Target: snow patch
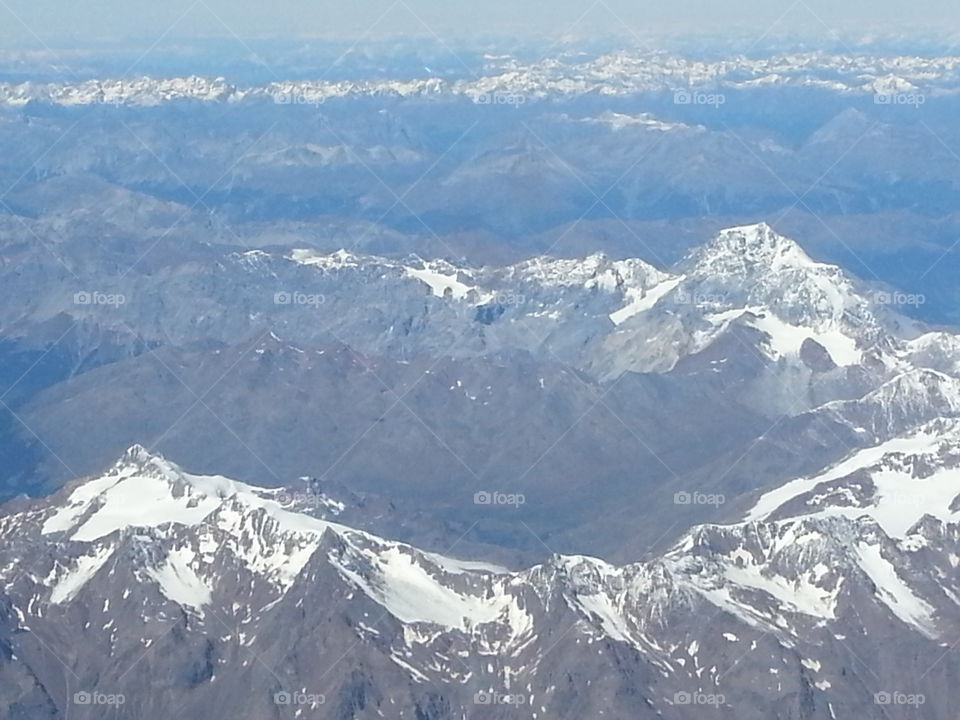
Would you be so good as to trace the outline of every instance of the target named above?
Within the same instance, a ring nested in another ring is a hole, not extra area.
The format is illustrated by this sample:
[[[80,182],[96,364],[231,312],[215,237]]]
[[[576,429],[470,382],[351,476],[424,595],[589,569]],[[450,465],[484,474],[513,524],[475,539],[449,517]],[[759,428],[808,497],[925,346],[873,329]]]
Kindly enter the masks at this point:
[[[928,637],[936,637],[933,608],[921,598],[917,597],[897,573],[895,567],[883,557],[879,545],[859,543],[857,547],[860,566],[875,584],[879,598],[891,611],[894,615],[906,624],[915,628]]]
[[[149,569],[148,574],[159,583],[161,592],[169,599],[183,606],[193,608],[198,610],[211,602],[211,591],[198,576],[190,566],[194,558],[192,553],[183,547],[169,553],[163,564],[158,568]]]
[[[426,284],[430,289],[433,295],[437,297],[445,297],[448,291],[452,298],[459,300],[465,299],[471,291],[476,290],[473,286],[468,285],[459,280],[458,273],[445,274],[436,270],[425,264],[423,269],[406,267],[405,272],[408,276],[416,279]]]
[[[101,569],[111,556],[114,550],[113,545],[106,545],[94,550],[93,554],[79,557],[74,568],[61,577],[53,587],[50,597],[50,603],[59,604],[72,600],[91,578]]]
[[[639,288],[632,288],[626,293],[631,300],[626,306],[609,315],[611,321],[616,325],[620,325],[636,315],[651,309],[665,296],[682,282],[685,277],[679,276],[664,281],[646,290]]]

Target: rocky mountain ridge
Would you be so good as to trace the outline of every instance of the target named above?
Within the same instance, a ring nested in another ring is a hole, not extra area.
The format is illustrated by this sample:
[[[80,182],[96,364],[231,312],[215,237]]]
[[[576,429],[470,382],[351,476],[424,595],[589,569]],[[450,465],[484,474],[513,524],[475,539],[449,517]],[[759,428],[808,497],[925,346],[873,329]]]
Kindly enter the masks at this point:
[[[124,698],[112,708],[118,718],[137,717],[163,704],[181,704],[191,712],[223,702],[239,717],[299,717],[310,705],[326,717],[508,717],[574,718],[603,706],[608,713],[681,719],[699,708],[753,719],[777,714],[830,719],[855,710],[859,717],[907,717],[918,705],[891,707],[884,697],[932,697],[958,665],[943,653],[958,627],[955,566],[960,538],[955,518],[926,502],[909,528],[897,534],[868,514],[802,514],[693,528],[671,551],[649,561],[618,567],[595,558],[562,555],[522,571],[430,553],[340,525],[337,501],[327,498],[303,512],[294,511],[278,490],[261,490],[221,477],[195,476],[137,446],[102,475],[71,484],[56,496],[1,518],[0,575],[3,581],[4,701],[8,718],[99,717],[96,698]],[[867,652],[893,640],[914,659],[895,673]],[[146,696],[137,689],[146,672],[160,680]],[[960,486],[954,481],[939,505],[954,506]],[[944,439],[960,435],[955,423],[935,426]],[[938,701],[936,709],[923,717],[949,717],[949,702]],[[281,642],[293,632],[301,638],[286,648]],[[337,663],[338,653],[351,653],[351,663]]]

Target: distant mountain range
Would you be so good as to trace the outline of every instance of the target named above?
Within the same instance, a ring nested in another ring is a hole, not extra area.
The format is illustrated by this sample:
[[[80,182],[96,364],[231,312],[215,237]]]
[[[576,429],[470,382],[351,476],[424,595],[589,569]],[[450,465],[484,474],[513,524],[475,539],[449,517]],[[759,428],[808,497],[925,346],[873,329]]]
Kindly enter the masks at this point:
[[[925,92],[953,95],[960,68],[960,58],[954,56],[928,57],[857,54],[798,53],[764,57],[735,56],[721,60],[624,51],[578,62],[569,58],[551,58],[530,64],[506,56],[489,60],[481,76],[455,80],[438,77],[395,79],[277,81],[262,86],[238,85],[224,78],[184,77],[163,78],[147,77],[88,80],[76,82],[29,82],[0,84],[0,102],[14,105],[43,102],[66,105],[111,104],[152,106],[178,100],[225,102],[247,102],[267,99],[280,104],[318,105],[337,98],[364,96],[430,97],[440,95],[463,96],[478,104],[515,105],[544,99],[594,94],[621,95],[644,92],[676,91],[678,104],[709,104],[706,99],[685,91],[713,88],[733,90],[778,87],[809,87],[841,93],[864,93],[886,96],[888,104],[908,104],[897,96]]]

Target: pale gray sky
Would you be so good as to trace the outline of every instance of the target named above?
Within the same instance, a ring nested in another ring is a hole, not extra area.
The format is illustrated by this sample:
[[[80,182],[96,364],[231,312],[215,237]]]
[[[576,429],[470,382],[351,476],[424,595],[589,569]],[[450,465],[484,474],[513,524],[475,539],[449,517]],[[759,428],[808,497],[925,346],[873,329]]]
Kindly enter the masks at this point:
[[[955,32],[960,29],[960,2],[956,0],[739,0],[589,0],[488,0],[481,2],[453,0],[196,0],[0,0],[0,39],[7,46],[36,44],[35,32],[45,44],[127,37],[150,41],[168,30],[168,37],[221,36],[234,32],[244,37],[294,36],[355,38],[369,32],[373,36],[436,33],[445,37],[469,37],[481,34],[516,34],[534,36],[625,34],[629,29],[641,35],[662,33],[743,32],[774,35],[827,32],[824,26],[850,33],[920,29]]]

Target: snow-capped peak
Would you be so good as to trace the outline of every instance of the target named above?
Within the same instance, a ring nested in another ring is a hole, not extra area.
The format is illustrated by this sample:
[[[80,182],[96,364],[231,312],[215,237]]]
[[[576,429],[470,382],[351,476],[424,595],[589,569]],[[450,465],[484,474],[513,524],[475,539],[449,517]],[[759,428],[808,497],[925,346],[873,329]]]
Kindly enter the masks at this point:
[[[223,507],[230,506],[242,508],[246,513],[261,510],[290,531],[321,533],[329,524],[308,516],[287,511],[276,497],[282,491],[254,487],[222,476],[195,475],[187,472],[161,456],[150,452],[140,445],[133,445],[105,474],[85,480],[71,490],[62,504],[54,507],[42,524],[42,534],[63,533],[73,541],[90,542],[129,528],[157,528],[169,525],[198,526]]]
[[[118,462],[124,463],[146,465],[161,459],[160,456],[152,453],[145,447],[139,443],[133,445],[124,452]]]
[[[108,471],[72,487],[59,502],[53,503],[41,516],[40,535],[93,547],[97,563],[80,559],[81,577],[71,570],[51,582],[55,598],[67,600],[112,556],[118,544],[113,534],[131,532],[137,537],[153,537],[155,531],[173,540],[174,548],[165,550],[166,561],[146,570],[160,582],[166,595],[172,598],[185,588],[174,579],[188,577],[193,591],[178,596],[209,597],[211,583],[200,580],[217,574],[213,566],[216,548],[225,548],[251,572],[285,593],[329,535],[329,561],[339,574],[403,621],[428,622],[466,629],[464,617],[476,622],[492,622],[504,611],[511,623],[522,614],[500,584],[500,599],[495,603],[486,595],[452,588],[442,578],[469,575],[490,584],[504,569],[482,563],[469,563],[430,553],[293,510],[282,503],[283,489],[259,488],[221,476],[194,475],[137,444],[125,452]],[[430,596],[432,604],[420,604]]]
[[[766,222],[729,228],[720,231],[713,241],[709,243],[696,253],[698,264],[714,271],[743,273],[761,268],[775,272],[786,269],[812,269],[823,266],[811,259],[798,243],[778,233]]]
[[[798,243],[778,233],[766,223],[724,229],[710,242],[690,255],[686,262],[688,294],[720,298],[730,308],[764,308],[790,326],[809,329],[817,333],[841,333],[849,338],[865,339],[875,333],[878,325],[869,291],[839,267],[813,260]]]

